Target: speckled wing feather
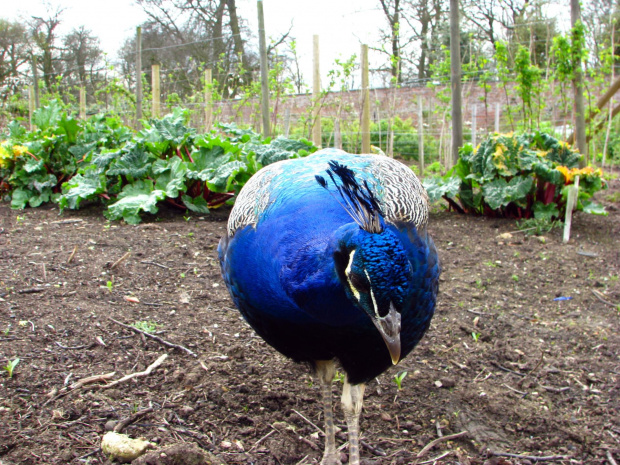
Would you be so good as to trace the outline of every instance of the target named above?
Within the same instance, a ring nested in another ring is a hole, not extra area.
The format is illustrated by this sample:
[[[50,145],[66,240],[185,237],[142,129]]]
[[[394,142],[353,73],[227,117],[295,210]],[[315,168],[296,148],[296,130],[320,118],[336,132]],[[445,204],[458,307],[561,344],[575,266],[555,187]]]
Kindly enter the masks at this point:
[[[324,174],[329,167],[328,162],[334,160],[352,168],[361,181],[366,181],[377,197],[384,219],[390,223],[412,223],[418,228],[425,227],[428,220],[428,196],[418,179],[410,168],[395,160],[382,155],[352,155],[337,149],[324,149],[304,159],[298,159],[281,161],[263,168],[248,181],[237,198],[228,222],[228,235],[233,236],[235,231],[248,225],[256,226],[262,215],[266,212],[279,191],[295,189],[300,189],[304,183],[320,188],[315,179],[316,175]]]

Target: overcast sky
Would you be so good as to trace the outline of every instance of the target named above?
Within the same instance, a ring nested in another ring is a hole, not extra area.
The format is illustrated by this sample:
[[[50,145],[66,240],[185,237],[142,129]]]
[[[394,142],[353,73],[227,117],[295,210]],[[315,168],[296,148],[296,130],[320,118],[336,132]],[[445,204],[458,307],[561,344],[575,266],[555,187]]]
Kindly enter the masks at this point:
[[[379,29],[385,22],[376,0],[358,0],[353,2],[328,0],[299,1],[291,0],[264,0],[265,26],[268,37],[276,38],[293,26],[291,35],[296,38],[306,83],[311,85],[313,34],[319,34],[321,59],[320,64],[323,77],[331,69],[336,58],[347,58],[354,54],[360,55],[360,42],[372,44],[377,40]],[[111,60],[116,60],[116,53],[126,38],[135,33],[135,28],[147,18],[142,9],[129,0],[0,0],[0,17],[12,20],[28,19],[32,16],[45,16],[47,11],[54,11],[59,7],[64,9],[61,19],[60,33],[65,34],[72,29],[83,25],[99,38],[102,49],[109,54]],[[241,17],[248,21],[249,26],[257,37],[257,2],[253,0],[237,0],[238,9]]]

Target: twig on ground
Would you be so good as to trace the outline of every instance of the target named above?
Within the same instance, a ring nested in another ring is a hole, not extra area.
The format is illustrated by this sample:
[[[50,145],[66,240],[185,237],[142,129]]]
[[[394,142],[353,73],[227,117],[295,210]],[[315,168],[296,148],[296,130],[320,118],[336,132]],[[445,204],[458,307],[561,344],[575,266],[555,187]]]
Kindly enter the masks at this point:
[[[610,465],[618,465],[614,458],[609,450],[606,451],[606,456],[608,461]]]
[[[490,451],[491,455],[501,457],[505,457],[516,458],[533,461],[544,461],[565,460],[572,457],[567,455],[545,456],[535,456],[507,453]]]
[[[99,389],[106,389],[110,388],[127,381],[135,378],[147,376],[151,374],[151,372],[162,364],[168,356],[168,354],[162,354],[157,360],[147,367],[147,369],[141,372],[132,373],[110,383],[105,385],[94,386]]]
[[[514,392],[519,394],[525,397],[526,396],[529,394],[526,392],[520,391],[504,383],[503,385],[507,388]]]
[[[476,308],[472,309],[466,309],[467,312],[478,315],[483,316],[493,316],[495,315],[491,313],[481,312],[476,310]]]
[[[560,388],[557,388],[549,386],[541,385],[542,388],[548,391],[554,392],[558,392],[558,393],[566,391],[570,389],[570,387],[568,386]]]
[[[82,219],[63,219],[65,220],[60,220],[51,222],[51,224],[66,224],[79,223],[85,221]]]
[[[453,451],[448,451],[432,459],[422,462],[418,462],[417,465],[422,465],[430,463],[433,463],[449,455],[453,454]]]
[[[156,262],[143,260],[145,261],[141,261],[140,263],[145,264],[152,265],[165,269],[169,269],[171,268],[167,266]]]
[[[116,320],[111,317],[107,317],[112,321],[117,324],[125,328],[152,339],[168,347],[181,350],[194,357],[197,357],[197,354],[185,347],[177,344],[171,343],[159,337],[130,325],[127,325]]]
[[[253,451],[258,445],[269,437],[277,431],[279,431],[274,428],[275,429],[270,430],[267,434],[262,437],[257,441],[254,444],[248,451],[248,453]]]
[[[121,433],[127,426],[135,422],[142,417],[147,414],[153,412],[154,409],[151,407],[144,409],[135,413],[127,418],[124,419],[118,422],[114,428],[113,431],[117,433]]]
[[[451,435],[443,436],[432,441],[428,444],[418,453],[416,457],[419,458],[423,457],[430,450],[436,445],[442,442],[458,438],[468,434],[468,431],[465,430]]]
[[[504,367],[495,362],[492,361],[491,364],[503,371],[513,374],[523,377],[527,376],[526,375],[522,373],[517,372]]]
[[[591,291],[596,298],[600,301],[605,304],[613,307],[617,307],[619,304],[615,304],[604,299],[603,296],[604,298],[603,294],[598,291],[594,289],[591,290]]]
[[[113,263],[110,267],[111,270],[115,268],[121,263],[128,258],[131,254],[130,250],[123,255],[123,256]]]
[[[295,409],[292,409],[293,412],[299,416],[310,425],[314,427],[321,435],[325,436],[325,434],[323,430],[318,426]]]
[[[78,246],[76,245],[73,250],[69,257],[68,258],[66,263],[69,264],[72,262],[78,249]]]
[[[56,341],[55,344],[61,348],[67,350],[76,350],[83,349],[89,347],[89,345],[70,346],[65,346],[60,343],[61,342]]]
[[[22,289],[17,291],[19,295],[20,294],[28,294],[37,293],[45,291],[45,288],[38,287],[34,287],[32,288]]]
[[[72,392],[86,385],[102,381],[106,381],[111,378],[117,373],[114,372],[105,374],[92,376],[80,379],[71,385],[64,387],[59,391],[51,396],[46,402],[41,405],[41,407],[45,407],[51,402]]]

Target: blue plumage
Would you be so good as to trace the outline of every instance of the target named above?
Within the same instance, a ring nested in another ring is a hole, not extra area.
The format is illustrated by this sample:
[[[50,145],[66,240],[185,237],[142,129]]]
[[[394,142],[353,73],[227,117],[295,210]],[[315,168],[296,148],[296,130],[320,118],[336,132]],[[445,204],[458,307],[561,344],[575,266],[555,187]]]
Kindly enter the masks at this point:
[[[426,193],[410,169],[387,157],[367,155],[350,155],[334,149],[326,149],[305,158],[281,162],[268,166],[252,178],[241,192],[229,219],[228,233],[220,242],[219,253],[223,276],[236,306],[256,332],[278,351],[295,360],[323,367],[323,361],[338,360],[346,374],[348,385],[360,385],[376,377],[411,351],[428,328],[434,311],[439,272],[436,250],[426,231],[427,211]],[[334,451],[326,450],[324,463],[328,463]]]

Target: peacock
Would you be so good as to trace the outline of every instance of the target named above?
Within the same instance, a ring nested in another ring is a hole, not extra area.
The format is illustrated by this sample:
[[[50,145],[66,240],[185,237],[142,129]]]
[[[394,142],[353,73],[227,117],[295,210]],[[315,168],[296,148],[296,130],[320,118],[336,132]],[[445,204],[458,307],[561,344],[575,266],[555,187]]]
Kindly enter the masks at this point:
[[[218,251],[222,274],[232,299],[249,325],[271,346],[296,362],[307,362],[312,366],[321,386],[326,436],[322,465],[340,464],[336,448],[331,389],[337,362],[346,375],[341,400],[348,431],[350,464],[359,465],[359,421],[366,384],[408,355],[429,328],[435,307],[440,267],[435,246],[427,231],[429,197],[411,169],[397,161],[382,155],[353,155],[337,149],[323,149],[307,157],[276,162],[262,169],[248,181],[239,194],[229,216],[227,233],[220,241]]]

